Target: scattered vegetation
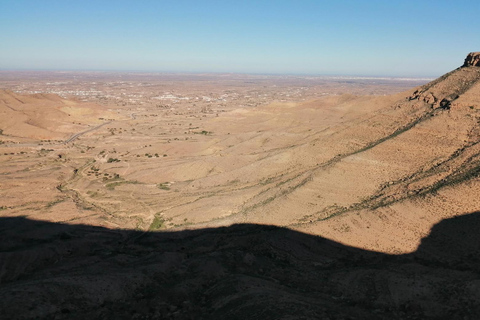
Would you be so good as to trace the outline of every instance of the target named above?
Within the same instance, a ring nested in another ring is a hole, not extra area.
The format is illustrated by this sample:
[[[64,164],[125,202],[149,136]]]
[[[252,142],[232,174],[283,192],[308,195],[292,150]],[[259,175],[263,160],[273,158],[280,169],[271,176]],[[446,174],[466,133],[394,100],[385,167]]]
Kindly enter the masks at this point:
[[[88,193],[86,194],[93,198],[98,196],[99,194],[98,192],[89,190],[90,191],[85,192]]]
[[[191,133],[195,134],[210,135],[214,133],[209,131],[203,130],[201,131],[195,131]]]
[[[58,198],[54,200],[49,202],[48,204],[47,202],[46,208],[50,208],[66,200],[65,198]]]
[[[115,186],[116,187],[124,183],[122,182],[111,182],[113,183],[109,183],[105,185],[106,188],[111,191],[115,190]]]
[[[159,229],[163,229],[167,226],[165,226],[165,221],[161,215],[160,213],[157,213],[154,218],[149,228],[150,231],[159,230]]]
[[[266,178],[260,181],[261,186],[262,185],[266,185],[271,183],[275,180],[274,179],[273,177],[268,177],[270,178]]]
[[[139,184],[139,182],[134,180],[135,181],[120,180],[122,181],[119,181],[108,183],[104,186],[109,190],[111,191],[115,190],[116,187],[121,185],[124,184]]]
[[[51,152],[55,151],[53,150],[55,149],[47,149],[41,148],[40,151],[41,154],[45,154]]]
[[[120,160],[116,158],[110,158],[107,160],[107,164],[108,163],[120,162]]]
[[[157,184],[157,187],[162,190],[170,190],[170,183],[166,182],[162,183]]]
[[[445,178],[438,181],[423,190],[420,190],[418,194],[421,195],[432,193],[436,193],[440,189],[449,185],[453,185],[467,181],[480,176],[480,161],[476,161],[471,163],[468,167],[466,166],[461,168],[457,171],[451,174]]]

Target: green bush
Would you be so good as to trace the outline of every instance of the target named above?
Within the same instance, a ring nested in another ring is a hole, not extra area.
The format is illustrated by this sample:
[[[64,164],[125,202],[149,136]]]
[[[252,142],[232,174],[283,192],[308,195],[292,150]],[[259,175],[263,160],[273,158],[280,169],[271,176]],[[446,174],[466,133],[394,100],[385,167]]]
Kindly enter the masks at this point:
[[[160,183],[156,186],[160,189],[165,190],[170,190],[169,183],[167,182],[163,183]]]
[[[160,214],[156,214],[149,228],[149,230],[154,231],[152,230],[157,230],[165,228],[165,221],[163,218]]]

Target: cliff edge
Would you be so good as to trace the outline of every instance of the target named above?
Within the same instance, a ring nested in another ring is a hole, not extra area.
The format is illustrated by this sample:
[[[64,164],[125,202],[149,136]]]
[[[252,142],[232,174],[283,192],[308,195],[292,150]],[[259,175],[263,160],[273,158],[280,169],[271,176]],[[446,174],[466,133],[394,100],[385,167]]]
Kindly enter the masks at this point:
[[[466,58],[463,66],[465,67],[470,66],[480,66],[480,52],[472,52],[468,54]]]

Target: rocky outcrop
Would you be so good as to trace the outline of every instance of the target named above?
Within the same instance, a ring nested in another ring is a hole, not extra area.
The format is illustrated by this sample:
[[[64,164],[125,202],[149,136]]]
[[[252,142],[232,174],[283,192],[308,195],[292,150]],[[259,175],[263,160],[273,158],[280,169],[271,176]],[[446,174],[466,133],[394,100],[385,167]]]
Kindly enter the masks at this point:
[[[454,107],[468,107],[471,109],[478,105],[480,100],[478,100],[480,87],[480,67],[480,52],[471,52],[467,57],[463,66],[452,71],[425,85],[418,88],[410,95],[405,99],[412,102],[415,107],[425,105],[435,109],[439,108],[448,110]]]
[[[472,52],[468,54],[466,58],[463,66],[465,67],[470,66],[480,66],[480,52]]]

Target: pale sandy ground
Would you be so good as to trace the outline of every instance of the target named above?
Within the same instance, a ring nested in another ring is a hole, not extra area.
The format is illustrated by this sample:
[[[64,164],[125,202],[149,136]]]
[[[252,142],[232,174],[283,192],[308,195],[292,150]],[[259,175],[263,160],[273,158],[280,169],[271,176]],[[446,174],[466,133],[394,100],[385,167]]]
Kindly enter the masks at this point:
[[[363,97],[348,95],[325,97],[314,101],[298,103],[276,103],[254,108],[241,108],[219,114],[211,113],[196,115],[165,112],[159,117],[152,116],[153,110],[128,111],[99,108],[49,95],[19,96],[10,92],[3,93],[1,123],[4,143],[0,154],[2,181],[0,207],[2,216],[25,215],[30,218],[54,221],[82,223],[121,228],[191,228],[246,223],[273,224],[324,236],[347,245],[390,253],[402,253],[414,250],[422,238],[439,220],[479,209],[476,174],[451,186],[449,182],[437,192],[429,193],[427,189],[442,179],[451,177],[476,163],[479,139],[478,68],[464,68],[421,89],[425,93],[406,92],[391,96]],[[67,144],[45,139],[64,139],[105,122],[114,121]],[[447,111],[438,105],[441,99],[461,94]],[[44,140],[35,146],[28,145],[35,136]],[[426,97],[433,93],[437,102]],[[381,199],[387,199],[385,204],[376,205]]]

